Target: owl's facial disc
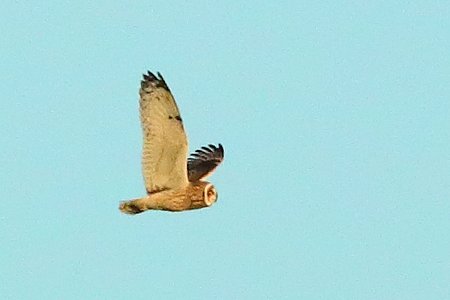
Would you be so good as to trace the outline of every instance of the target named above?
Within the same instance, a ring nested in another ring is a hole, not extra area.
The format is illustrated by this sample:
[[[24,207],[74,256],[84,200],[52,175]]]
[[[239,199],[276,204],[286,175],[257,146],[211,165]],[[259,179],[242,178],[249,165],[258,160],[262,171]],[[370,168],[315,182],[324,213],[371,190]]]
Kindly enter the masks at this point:
[[[214,202],[215,203],[218,197],[218,195],[215,188],[212,184],[207,184],[204,190],[204,199],[205,203],[207,206],[211,206]]]

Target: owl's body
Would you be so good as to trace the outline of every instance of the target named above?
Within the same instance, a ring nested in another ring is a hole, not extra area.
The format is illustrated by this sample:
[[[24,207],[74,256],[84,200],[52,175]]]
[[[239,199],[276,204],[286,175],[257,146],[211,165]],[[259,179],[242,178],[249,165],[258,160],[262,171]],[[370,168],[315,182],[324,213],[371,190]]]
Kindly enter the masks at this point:
[[[140,116],[143,133],[143,144],[142,167],[147,196],[143,198],[122,202],[119,208],[123,213],[134,214],[149,210],[183,211],[211,206],[217,199],[217,192],[212,184],[203,180],[222,162],[224,154],[223,148],[219,143],[219,147],[211,145],[198,150],[187,159],[188,149],[188,144],[179,110],[171,93],[161,74],[157,77],[149,71],[141,82],[140,97]]]
[[[216,199],[208,197],[208,190],[211,194],[212,185],[207,182],[197,182],[195,183],[191,183],[187,186],[183,188],[167,190],[148,195],[147,197],[133,200],[122,204],[121,210],[128,213],[138,213],[147,210],[152,210],[181,211],[202,208],[212,205]]]

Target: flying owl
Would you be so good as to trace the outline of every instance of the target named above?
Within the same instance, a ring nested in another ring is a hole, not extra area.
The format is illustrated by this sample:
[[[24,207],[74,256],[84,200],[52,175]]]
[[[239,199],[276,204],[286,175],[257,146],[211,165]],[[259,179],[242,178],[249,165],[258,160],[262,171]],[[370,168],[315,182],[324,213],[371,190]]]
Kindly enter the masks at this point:
[[[221,144],[217,146],[210,144],[197,150],[187,158],[188,150],[188,142],[178,107],[164,79],[159,72],[157,77],[149,71],[142,78],[140,92],[140,117],[143,135],[142,169],[147,195],[142,198],[121,202],[119,208],[123,213],[135,214],[150,210],[181,211],[208,207],[215,203],[218,197],[217,191],[213,185],[205,180],[224,159],[224,150]]]

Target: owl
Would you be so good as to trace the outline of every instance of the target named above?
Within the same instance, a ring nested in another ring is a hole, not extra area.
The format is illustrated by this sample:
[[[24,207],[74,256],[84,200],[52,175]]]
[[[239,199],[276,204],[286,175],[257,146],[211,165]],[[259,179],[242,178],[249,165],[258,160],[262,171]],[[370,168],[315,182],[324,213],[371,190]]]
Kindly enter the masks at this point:
[[[214,186],[205,180],[224,159],[224,150],[221,144],[217,146],[210,144],[197,150],[188,157],[188,142],[180,113],[171,91],[160,73],[156,76],[149,71],[142,78],[140,92],[140,118],[143,135],[142,169],[147,195],[142,198],[121,202],[119,208],[125,214],[137,214],[149,210],[161,210],[175,212],[208,207],[215,203],[218,198],[218,194]]]

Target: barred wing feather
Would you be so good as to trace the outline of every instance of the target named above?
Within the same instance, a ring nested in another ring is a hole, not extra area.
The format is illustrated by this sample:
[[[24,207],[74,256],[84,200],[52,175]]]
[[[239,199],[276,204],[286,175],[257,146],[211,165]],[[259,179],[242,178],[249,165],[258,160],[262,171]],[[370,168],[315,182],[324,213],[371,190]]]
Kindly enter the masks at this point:
[[[218,144],[218,148],[214,145],[211,144],[207,147],[203,147],[197,150],[189,156],[187,164],[189,181],[191,182],[207,178],[217,167],[224,159],[224,150],[221,144]]]

